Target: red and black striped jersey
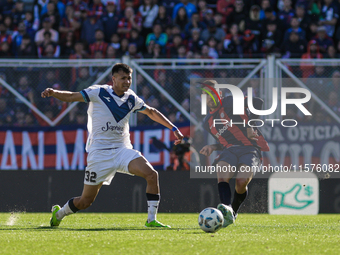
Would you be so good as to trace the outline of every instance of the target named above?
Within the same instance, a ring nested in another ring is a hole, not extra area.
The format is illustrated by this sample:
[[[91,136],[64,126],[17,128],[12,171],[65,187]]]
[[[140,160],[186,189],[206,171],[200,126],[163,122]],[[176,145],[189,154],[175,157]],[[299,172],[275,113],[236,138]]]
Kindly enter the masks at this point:
[[[254,146],[258,148],[262,151],[269,151],[269,147],[267,143],[262,134],[258,128],[253,128],[258,134],[257,140],[248,139],[247,134],[248,122],[250,114],[248,107],[245,107],[245,115],[233,115],[233,96],[229,96],[222,99],[222,103],[219,107],[214,110],[209,112],[205,118],[203,123],[204,129],[208,131],[224,148],[228,148],[232,146]],[[214,119],[224,120],[222,121],[216,121],[214,126]]]

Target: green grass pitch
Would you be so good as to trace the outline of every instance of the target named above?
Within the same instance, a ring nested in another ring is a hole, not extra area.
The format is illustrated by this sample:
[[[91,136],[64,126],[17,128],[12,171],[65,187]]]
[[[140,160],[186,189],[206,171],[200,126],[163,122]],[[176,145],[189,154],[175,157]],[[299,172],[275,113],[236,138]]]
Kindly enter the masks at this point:
[[[158,218],[161,222],[171,225],[173,229],[155,230],[143,227],[147,215],[138,213],[79,213],[65,218],[58,228],[49,228],[49,222],[50,214],[44,213],[0,213],[0,254],[136,254],[340,254],[340,215],[294,216],[278,216],[263,214],[240,214],[235,224],[212,234],[204,233],[199,227],[197,222],[198,214],[190,214],[162,213],[158,214]]]

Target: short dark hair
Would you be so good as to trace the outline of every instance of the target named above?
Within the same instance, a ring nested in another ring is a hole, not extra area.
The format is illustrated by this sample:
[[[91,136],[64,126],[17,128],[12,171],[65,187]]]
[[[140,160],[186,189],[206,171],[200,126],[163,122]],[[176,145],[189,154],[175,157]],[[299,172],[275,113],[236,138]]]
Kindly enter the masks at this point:
[[[126,64],[122,63],[118,63],[116,64],[112,67],[112,71],[111,72],[112,76],[116,73],[120,72],[121,71],[122,71],[127,74],[131,74],[133,71],[131,67]]]

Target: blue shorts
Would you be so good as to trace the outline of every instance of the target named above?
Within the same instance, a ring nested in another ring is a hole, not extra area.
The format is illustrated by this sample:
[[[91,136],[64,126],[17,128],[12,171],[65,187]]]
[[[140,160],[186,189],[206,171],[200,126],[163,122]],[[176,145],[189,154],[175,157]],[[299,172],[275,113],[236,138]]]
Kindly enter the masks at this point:
[[[257,148],[253,146],[234,146],[227,149],[224,149],[221,154],[217,156],[212,165],[216,165],[218,162],[222,161],[226,162],[232,166],[238,167],[240,164],[244,164],[248,166],[256,166],[260,167],[262,163],[262,158],[261,151]]]

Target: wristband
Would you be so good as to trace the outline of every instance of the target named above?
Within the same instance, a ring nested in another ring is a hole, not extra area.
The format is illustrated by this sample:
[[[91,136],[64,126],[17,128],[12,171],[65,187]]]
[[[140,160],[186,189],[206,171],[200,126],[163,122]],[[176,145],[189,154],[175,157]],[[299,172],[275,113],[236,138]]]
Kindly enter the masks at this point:
[[[174,126],[172,129],[173,133],[174,132],[178,130],[178,128]]]

